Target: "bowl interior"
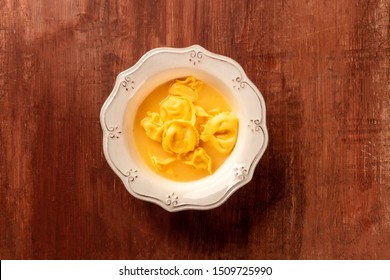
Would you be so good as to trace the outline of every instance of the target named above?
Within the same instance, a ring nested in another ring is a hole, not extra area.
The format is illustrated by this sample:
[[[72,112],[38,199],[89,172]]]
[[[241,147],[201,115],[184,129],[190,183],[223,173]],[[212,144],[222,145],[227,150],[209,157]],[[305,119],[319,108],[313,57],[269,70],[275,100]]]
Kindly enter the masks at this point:
[[[178,183],[184,187],[190,187],[194,182],[201,181],[200,185],[206,185],[210,182],[215,180],[226,174],[226,171],[231,169],[232,165],[236,162],[236,159],[243,149],[241,143],[244,143],[245,133],[242,133],[244,124],[243,120],[247,119],[243,106],[240,102],[235,93],[233,88],[226,83],[226,81],[221,80],[210,73],[199,69],[189,68],[175,68],[163,71],[153,76],[146,77],[141,81],[139,81],[139,86],[134,89],[133,95],[129,97],[127,106],[123,120],[123,126],[129,155],[144,173],[151,179],[161,183],[174,184]],[[137,111],[140,105],[153,90],[160,85],[168,81],[187,76],[193,76],[203,81],[213,87],[222,94],[229,104],[232,110],[237,116],[239,120],[239,127],[237,141],[234,149],[222,165],[212,174],[201,179],[187,182],[178,182],[170,180],[161,176],[149,167],[141,156],[135,143],[133,128]]]

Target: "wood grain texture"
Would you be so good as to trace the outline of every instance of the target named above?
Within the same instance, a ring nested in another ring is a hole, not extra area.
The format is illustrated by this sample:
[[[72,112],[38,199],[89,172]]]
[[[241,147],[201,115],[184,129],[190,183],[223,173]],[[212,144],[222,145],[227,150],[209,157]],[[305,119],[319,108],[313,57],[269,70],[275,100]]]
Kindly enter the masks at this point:
[[[210,1],[122,1],[0,0],[0,259],[390,259],[390,3],[384,0],[336,1],[315,0],[235,1],[220,0]],[[99,121],[100,108],[110,92],[117,74],[131,66],[148,50],[161,46],[183,47],[198,43],[211,51],[231,57],[241,64],[250,78],[261,89],[266,101],[270,143],[252,182],[237,192],[221,207],[208,211],[188,211],[171,214],[154,205],[132,198],[107,164],[102,151],[102,134]]]

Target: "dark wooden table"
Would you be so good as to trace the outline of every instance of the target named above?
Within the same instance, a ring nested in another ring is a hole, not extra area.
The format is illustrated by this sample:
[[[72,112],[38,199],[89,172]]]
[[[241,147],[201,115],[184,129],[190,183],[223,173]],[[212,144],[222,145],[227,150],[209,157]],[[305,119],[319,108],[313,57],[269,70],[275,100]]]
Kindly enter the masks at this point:
[[[0,259],[390,259],[390,1],[263,0],[259,1],[123,1],[0,0]],[[240,63],[265,97],[270,138],[269,146],[257,169],[253,181],[233,195],[225,204],[213,210],[169,213],[155,205],[135,199],[126,190],[119,179],[109,167],[102,152],[102,133],[99,120],[101,106],[111,91],[117,74],[133,65],[148,50],[161,46],[183,47],[198,43],[211,51],[231,57]]]

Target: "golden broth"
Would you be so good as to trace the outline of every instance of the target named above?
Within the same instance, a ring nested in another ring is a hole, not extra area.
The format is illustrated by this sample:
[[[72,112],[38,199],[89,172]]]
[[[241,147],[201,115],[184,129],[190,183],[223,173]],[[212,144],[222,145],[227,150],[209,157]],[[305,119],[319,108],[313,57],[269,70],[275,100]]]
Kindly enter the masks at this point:
[[[159,112],[161,101],[167,97],[170,86],[176,80],[172,80],[160,85],[151,92],[140,105],[134,119],[133,132],[137,150],[139,151],[142,158],[150,168],[163,177],[176,181],[190,181],[199,179],[204,177],[210,175],[207,170],[194,168],[192,165],[185,164],[183,160],[176,160],[169,164],[169,171],[161,172],[157,170],[153,164],[151,157],[152,156],[162,159],[172,158],[172,154],[164,151],[160,142],[155,141],[148,137],[143,126],[141,124],[142,120],[148,115],[148,112]],[[203,107],[207,112],[215,110],[223,112],[230,112],[231,108],[223,96],[218,91],[208,84],[204,83],[198,94],[198,99],[192,104]],[[199,146],[204,149],[212,161],[212,174],[217,170],[230,154],[221,154],[208,142],[199,141]]]

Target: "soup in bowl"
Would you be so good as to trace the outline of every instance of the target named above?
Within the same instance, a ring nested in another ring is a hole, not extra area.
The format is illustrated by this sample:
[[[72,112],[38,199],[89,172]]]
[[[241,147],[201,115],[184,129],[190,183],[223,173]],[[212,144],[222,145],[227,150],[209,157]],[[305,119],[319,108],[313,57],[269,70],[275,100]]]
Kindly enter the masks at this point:
[[[268,136],[265,120],[265,104],[262,96],[256,87],[246,76],[242,68],[232,59],[212,53],[197,45],[186,48],[160,48],[152,50],[143,56],[137,64],[118,75],[114,89],[101,109],[101,122],[103,130],[103,147],[106,158],[113,170],[122,180],[128,191],[137,198],[156,203],[169,211],[176,211],[188,209],[211,209],[226,201],[229,196],[252,179],[254,170],[268,143]]]

